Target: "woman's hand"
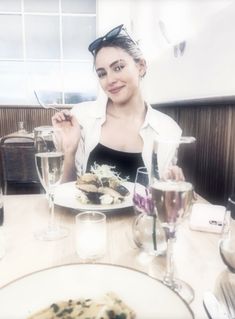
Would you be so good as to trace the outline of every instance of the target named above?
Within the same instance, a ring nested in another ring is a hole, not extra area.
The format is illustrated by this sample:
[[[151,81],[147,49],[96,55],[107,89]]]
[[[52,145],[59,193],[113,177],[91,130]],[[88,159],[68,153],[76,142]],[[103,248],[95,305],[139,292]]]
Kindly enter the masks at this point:
[[[168,179],[176,181],[185,181],[185,177],[182,170],[179,166],[175,165],[174,165],[170,167],[166,173],[164,177],[166,179]]]
[[[70,153],[75,154],[75,153],[77,149],[81,134],[81,131],[80,126],[77,120],[74,115],[73,115],[67,110],[63,110],[63,111],[55,113],[53,117],[52,118],[52,124],[55,129],[60,129],[61,143],[64,153]]]

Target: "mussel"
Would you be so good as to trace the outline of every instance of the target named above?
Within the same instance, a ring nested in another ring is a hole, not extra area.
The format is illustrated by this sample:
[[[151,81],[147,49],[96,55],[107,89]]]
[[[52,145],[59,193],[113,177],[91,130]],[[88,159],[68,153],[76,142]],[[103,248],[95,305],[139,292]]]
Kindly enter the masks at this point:
[[[124,186],[122,185],[118,185],[114,188],[116,192],[117,191],[120,195],[125,196],[129,195],[130,194],[129,190]]]

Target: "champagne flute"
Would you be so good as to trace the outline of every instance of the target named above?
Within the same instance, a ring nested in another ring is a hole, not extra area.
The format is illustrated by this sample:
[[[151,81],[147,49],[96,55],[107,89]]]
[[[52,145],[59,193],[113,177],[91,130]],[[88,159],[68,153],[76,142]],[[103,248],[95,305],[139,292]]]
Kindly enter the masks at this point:
[[[35,237],[40,240],[45,240],[47,241],[60,239],[66,237],[68,233],[67,229],[58,225],[55,221],[54,204],[54,192],[57,185],[60,184],[63,172],[64,162],[64,155],[61,149],[59,141],[59,131],[52,128],[50,130],[47,128],[40,137],[42,143],[36,143],[36,149],[35,160],[37,172],[41,183],[45,190],[49,201],[50,219],[47,228],[40,231],[35,234]]]
[[[192,152],[192,145],[195,145],[195,138],[191,137],[182,137],[177,140],[162,140],[154,141],[152,157],[151,186],[152,198],[160,220],[165,230],[167,241],[167,257],[166,272],[162,281],[173,290],[177,292],[186,302],[190,303],[194,297],[193,289],[186,283],[174,277],[173,245],[176,239],[176,231],[177,227],[188,214],[189,214],[192,202],[193,194],[193,186],[190,179],[192,175],[188,174],[184,175],[182,153],[183,152],[188,159],[187,147]],[[180,159],[182,165],[180,168],[178,159]]]

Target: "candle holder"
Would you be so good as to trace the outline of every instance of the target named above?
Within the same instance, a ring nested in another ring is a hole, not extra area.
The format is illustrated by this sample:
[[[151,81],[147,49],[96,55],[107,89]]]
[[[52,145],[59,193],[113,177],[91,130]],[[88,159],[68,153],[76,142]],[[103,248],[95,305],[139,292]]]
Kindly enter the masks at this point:
[[[106,249],[106,239],[107,235],[106,224],[106,217],[103,213],[95,211],[85,211],[76,215],[76,250],[79,257],[86,260],[92,261],[101,258],[105,255]]]

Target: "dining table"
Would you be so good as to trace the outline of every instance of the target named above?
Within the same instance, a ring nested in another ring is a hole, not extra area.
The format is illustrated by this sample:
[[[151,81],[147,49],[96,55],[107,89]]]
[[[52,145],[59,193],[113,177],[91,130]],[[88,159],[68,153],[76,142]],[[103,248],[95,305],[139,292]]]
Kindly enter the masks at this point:
[[[40,270],[60,265],[77,264],[82,264],[86,262],[77,255],[75,241],[75,216],[79,213],[77,209],[55,205],[55,214],[60,223],[68,229],[69,235],[63,239],[51,241],[41,241],[35,238],[34,234],[48,223],[49,216],[47,199],[45,194],[28,194],[24,195],[4,195],[4,223],[0,230],[3,239],[0,245],[4,245],[5,253],[0,260],[0,290],[10,283],[24,276]],[[193,288],[195,296],[190,305],[196,319],[208,318],[203,307],[203,295],[206,290],[215,291],[217,282],[228,270],[220,258],[218,245],[221,238],[221,234],[192,230],[189,226],[189,219],[187,218],[178,226],[177,237],[174,247],[175,275],[186,282]],[[132,234],[132,227],[133,221],[136,217],[133,207],[127,207],[117,211],[110,211],[106,213],[107,223],[107,249],[105,255],[99,259],[95,263],[118,265],[141,271],[158,280],[162,280],[166,265],[166,256],[148,256],[135,245]]]

